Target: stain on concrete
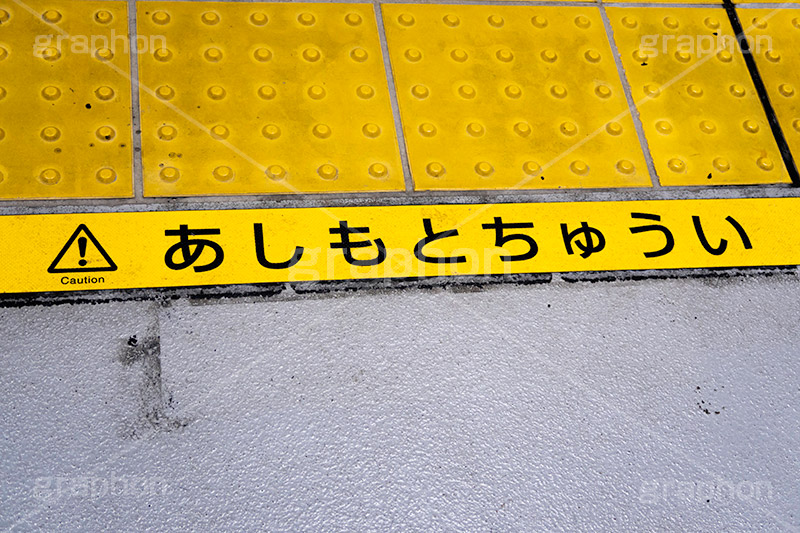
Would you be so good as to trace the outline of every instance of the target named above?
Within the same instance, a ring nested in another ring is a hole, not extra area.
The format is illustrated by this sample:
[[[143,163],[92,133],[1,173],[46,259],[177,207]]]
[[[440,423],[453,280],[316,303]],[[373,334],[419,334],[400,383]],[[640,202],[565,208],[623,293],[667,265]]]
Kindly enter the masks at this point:
[[[172,409],[172,395],[165,391],[162,379],[160,334],[158,334],[157,317],[157,308],[155,325],[150,327],[143,335],[133,334],[125,339],[121,339],[117,357],[129,379],[133,380],[133,388],[137,395],[138,412],[134,414],[124,433],[128,438],[138,438],[151,431],[170,432],[182,429],[189,424],[189,420],[174,416]]]
[[[697,407],[704,413],[707,415],[720,415],[725,410],[725,406],[717,407],[716,408],[717,402],[709,398],[709,388],[706,387],[705,393],[700,385],[696,386],[695,391],[698,395],[698,399],[696,402]],[[711,393],[717,393],[719,388],[711,388]],[[719,387],[724,390],[724,385]]]

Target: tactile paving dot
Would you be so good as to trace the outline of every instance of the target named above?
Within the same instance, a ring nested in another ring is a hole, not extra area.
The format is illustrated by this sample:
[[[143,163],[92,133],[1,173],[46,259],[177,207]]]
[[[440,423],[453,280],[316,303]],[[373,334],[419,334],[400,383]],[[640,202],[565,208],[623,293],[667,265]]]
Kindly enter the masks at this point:
[[[734,38],[725,11],[720,8],[608,8],[608,12],[660,181],[665,185],[750,184],[788,182],[789,178],[762,107]]]
[[[163,36],[164,42],[140,57],[144,191],[149,196],[403,190],[404,183],[385,72],[373,10],[370,4],[311,4],[188,2],[139,2],[137,11],[139,32],[150,38]]]
[[[382,5],[404,132],[416,189],[487,189],[650,186],[650,179],[598,8],[594,7],[555,7],[423,5]]]
[[[748,9],[740,9],[739,13],[740,21],[748,37],[749,44],[785,137],[796,162],[800,162],[800,57],[797,52],[800,48],[800,10]]]
[[[133,195],[131,164],[132,156],[127,10],[125,2],[26,1],[22,3],[0,2],[0,199],[87,197],[128,197]]]

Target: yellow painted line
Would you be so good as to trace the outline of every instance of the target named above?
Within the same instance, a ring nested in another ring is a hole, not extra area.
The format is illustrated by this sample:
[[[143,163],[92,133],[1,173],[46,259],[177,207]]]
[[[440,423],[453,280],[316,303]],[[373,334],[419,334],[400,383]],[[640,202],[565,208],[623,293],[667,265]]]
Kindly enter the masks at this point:
[[[796,10],[767,9],[740,10],[739,15],[760,73],[788,144],[797,161],[800,156],[800,80],[800,58],[796,52],[800,47],[800,13]]]
[[[404,182],[386,77],[372,4],[335,4],[196,2],[137,2],[139,33],[155,45],[139,59],[144,180],[145,195],[158,196],[374,191],[403,190]]]
[[[126,2],[79,2],[60,0],[28,0],[18,2],[0,1],[0,199],[99,197],[128,197],[133,195],[132,172],[131,98],[127,12]]]
[[[479,6],[384,4],[382,10],[412,173],[416,189],[510,189],[650,186],[651,182],[599,11],[596,6],[566,7]]]
[[[569,203],[317,208],[7,216],[0,217],[0,255],[4,266],[0,292],[11,293],[220,285],[325,280],[371,279],[494,274],[792,265],[800,263],[800,237],[796,231],[800,199],[693,200]]]
[[[721,8],[609,8],[608,13],[659,178],[663,185],[751,184],[788,182],[789,178],[760,102],[732,33],[725,11]]]

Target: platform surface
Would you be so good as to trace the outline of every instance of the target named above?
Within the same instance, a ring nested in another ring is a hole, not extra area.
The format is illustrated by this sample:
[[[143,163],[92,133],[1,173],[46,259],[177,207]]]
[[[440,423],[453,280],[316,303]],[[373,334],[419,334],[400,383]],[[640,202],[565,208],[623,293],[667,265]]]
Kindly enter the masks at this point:
[[[267,2],[0,0],[0,531],[96,531],[800,531],[798,301],[800,108],[800,3],[691,1]],[[745,53],[733,38],[738,24],[747,38]]]
[[[528,285],[304,295],[288,293],[268,300],[192,299],[0,309],[0,409],[0,480],[0,527],[10,531],[125,529],[149,530],[438,531],[797,531],[800,502],[797,481],[798,417],[798,278],[794,276],[733,277]]]

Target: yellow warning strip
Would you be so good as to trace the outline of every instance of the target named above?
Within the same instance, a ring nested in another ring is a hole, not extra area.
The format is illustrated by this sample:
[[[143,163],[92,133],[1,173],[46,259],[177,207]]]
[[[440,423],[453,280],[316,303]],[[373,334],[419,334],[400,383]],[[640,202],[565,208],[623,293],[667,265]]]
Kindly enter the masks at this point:
[[[759,266],[800,264],[800,238],[796,231],[800,198],[773,199],[687,200],[565,203],[316,208],[0,216],[0,254],[4,267],[0,292],[5,293],[223,285],[278,282],[526,273]]]

